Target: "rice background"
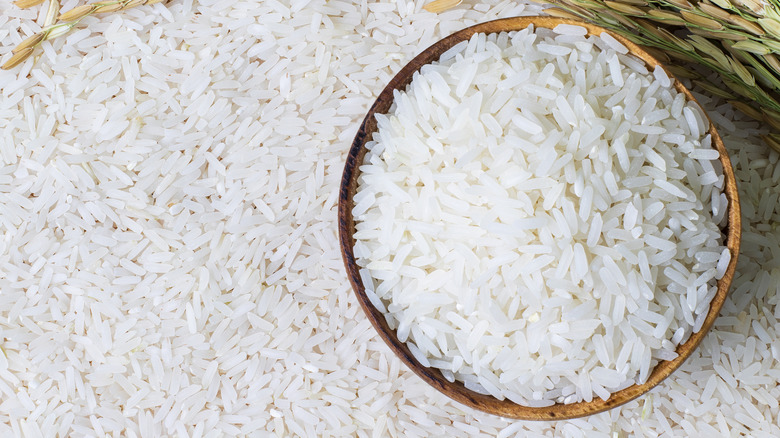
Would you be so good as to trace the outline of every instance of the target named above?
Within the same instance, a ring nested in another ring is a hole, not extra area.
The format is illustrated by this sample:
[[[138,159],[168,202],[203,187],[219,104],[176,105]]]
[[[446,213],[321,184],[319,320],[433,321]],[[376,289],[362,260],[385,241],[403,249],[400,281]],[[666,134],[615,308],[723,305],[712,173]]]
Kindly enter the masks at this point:
[[[758,124],[743,120],[729,105],[701,96],[731,151],[740,185],[744,233],[738,273],[720,318],[697,352],[675,374],[646,397],[609,412],[579,420],[537,423],[502,419],[461,407],[421,382],[382,343],[360,310],[345,278],[336,237],[336,200],[344,157],[363,115],[383,86],[402,65],[437,39],[476,22],[539,11],[537,7],[511,1],[468,2],[439,16],[421,10],[424,1],[175,1],[85,20],[77,31],[43,46],[41,59],[0,75],[0,433],[9,436],[405,436],[530,436],[604,437],[623,436],[780,436],[780,340],[777,321],[780,278],[780,230],[777,226],[780,179],[777,156],[760,143]],[[0,0],[0,60],[6,60],[13,45],[34,31],[40,7],[22,12],[7,0]],[[78,4],[67,0],[63,11]]]

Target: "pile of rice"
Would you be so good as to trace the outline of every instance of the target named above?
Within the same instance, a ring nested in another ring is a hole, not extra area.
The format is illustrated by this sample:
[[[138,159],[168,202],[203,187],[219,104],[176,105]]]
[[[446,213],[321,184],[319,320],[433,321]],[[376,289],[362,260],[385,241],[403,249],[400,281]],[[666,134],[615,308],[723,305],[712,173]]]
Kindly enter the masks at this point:
[[[610,412],[577,420],[546,423],[511,421],[467,409],[426,386],[389,351],[362,313],[346,279],[338,247],[335,206],[346,153],[366,110],[390,78],[414,55],[437,40],[474,22],[538,11],[515,1],[468,2],[439,16],[421,11],[423,1],[178,1],[85,19],[75,32],[44,45],[39,63],[0,73],[0,432],[5,436],[53,437],[278,436],[529,437],[698,436],[779,436],[780,389],[777,287],[780,282],[780,230],[776,228],[780,190],[779,158],[761,143],[759,127],[719,101],[701,98],[732,152],[741,194],[744,233],[740,262],[731,294],[709,337],[686,363],[649,396]],[[0,0],[0,61],[6,60],[12,47],[36,29],[36,8],[21,11],[8,0]],[[64,0],[63,11],[80,3]]]
[[[725,224],[727,205],[719,153],[712,147],[708,121],[698,106],[677,91],[661,66],[651,72],[609,34],[587,37],[583,26],[560,25],[553,29],[527,29],[511,33],[476,34],[443,54],[438,62],[423,66],[403,93],[396,91],[389,115],[377,114],[378,127],[362,165],[353,210],[356,226],[354,251],[368,295],[421,364],[438,368],[449,381],[462,380],[468,388],[531,407],[609,398],[610,393],[646,380],[657,361],[677,358],[675,347],[700,329],[731,257],[717,224]]]

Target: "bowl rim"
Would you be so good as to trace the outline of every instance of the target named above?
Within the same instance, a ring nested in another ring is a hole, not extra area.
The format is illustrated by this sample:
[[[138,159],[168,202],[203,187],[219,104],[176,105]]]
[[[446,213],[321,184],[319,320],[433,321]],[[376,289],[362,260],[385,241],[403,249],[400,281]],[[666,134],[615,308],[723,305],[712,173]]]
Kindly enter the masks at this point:
[[[457,402],[478,410],[503,417],[526,420],[551,420],[570,419],[594,414],[615,408],[641,396],[663,381],[689,357],[710,330],[726,299],[735,272],[741,239],[741,214],[735,176],[728,153],[712,121],[702,107],[702,111],[709,121],[712,144],[719,153],[725,179],[723,192],[728,199],[728,221],[724,229],[726,244],[731,253],[731,259],[723,278],[717,282],[718,289],[701,329],[676,349],[678,358],[659,362],[653,369],[645,383],[633,385],[613,393],[606,401],[596,397],[590,402],[583,401],[570,404],[556,404],[545,407],[530,407],[517,404],[507,399],[502,400],[466,389],[462,382],[448,382],[437,368],[422,366],[414,357],[405,343],[398,340],[395,330],[390,329],[383,313],[373,306],[365,292],[353,251],[355,222],[352,216],[353,198],[366,150],[365,146],[376,129],[375,113],[387,113],[392,103],[394,90],[404,90],[416,72],[424,65],[438,60],[441,54],[461,41],[467,40],[476,33],[492,33],[518,31],[530,26],[552,29],[561,23],[585,27],[590,35],[600,35],[605,32],[623,44],[632,55],[641,59],[651,68],[658,66],[664,69],[678,91],[683,93],[688,101],[692,101],[701,106],[687,88],[665,67],[656,59],[631,41],[606,29],[583,21],[545,16],[527,16],[493,20],[465,28],[436,42],[411,60],[390,80],[369,109],[357,132],[346,159],[339,192],[338,211],[338,229],[342,257],[351,286],[364,312],[380,336],[401,361],[428,384]]]

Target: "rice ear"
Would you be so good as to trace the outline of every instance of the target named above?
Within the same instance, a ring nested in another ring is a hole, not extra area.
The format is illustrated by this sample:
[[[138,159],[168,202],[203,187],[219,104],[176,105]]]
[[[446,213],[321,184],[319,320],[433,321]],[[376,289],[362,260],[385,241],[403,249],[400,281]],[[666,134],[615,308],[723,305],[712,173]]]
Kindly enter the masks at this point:
[[[129,9],[145,4],[145,0],[131,0],[129,1],[123,5],[122,10]]]
[[[646,11],[638,7],[623,3],[615,1],[606,0],[604,3],[611,9],[625,14],[639,16],[644,16],[646,13]]]
[[[701,2],[696,6],[700,11],[706,15],[723,20],[727,21],[735,16],[727,11],[723,9],[708,3]]]
[[[697,35],[692,35],[689,39],[690,43],[699,51],[707,55],[728,73],[733,73],[733,69],[726,56],[720,48],[704,37]]]
[[[685,18],[687,26],[691,24],[710,30],[719,30],[723,29],[723,25],[715,20],[690,11],[684,10],[679,11],[684,20]]]
[[[629,18],[623,15],[612,10],[606,10],[602,12],[609,16],[618,23],[624,26],[629,29],[636,29],[637,25],[632,22]]]
[[[750,117],[754,119],[759,121],[763,119],[761,112],[756,109],[752,106],[741,101],[732,100],[728,102],[741,112]]]
[[[776,75],[780,75],[780,60],[778,60],[778,56],[773,53],[769,53],[771,54],[766,54],[763,58],[763,59],[774,71]]]
[[[780,38],[780,22],[772,19],[766,18],[762,18],[757,20],[758,25],[760,25],[765,31],[771,35],[776,38]]]
[[[693,5],[686,0],[665,0],[669,3],[673,5],[682,10],[692,10],[694,9]],[[698,4],[701,5],[701,3]]]
[[[2,65],[2,69],[7,70],[15,67],[30,57],[33,51],[33,47],[28,47],[14,53],[12,57]]]
[[[46,0],[18,0],[14,2],[14,5],[20,8],[21,9],[25,9],[33,7],[41,4]]]
[[[679,25],[684,25],[685,22],[679,15],[663,10],[652,9],[648,11],[648,15],[644,17],[648,19],[666,24]]]
[[[685,62],[692,63],[696,63],[699,61],[695,57],[688,53],[689,52],[672,50],[668,52],[668,53],[671,58],[677,59]],[[682,76],[685,77],[687,76]]]
[[[653,48],[649,47],[642,47],[645,51],[656,59],[665,64],[671,63],[671,59],[667,53],[658,49]]]
[[[124,8],[124,4],[116,2],[100,2],[92,4],[95,5],[95,12],[100,13],[108,13],[118,11]]]
[[[724,80],[724,84],[735,93],[747,99],[752,99],[753,94],[751,89],[737,82],[729,80]]]
[[[771,50],[765,45],[756,42],[751,40],[745,40],[743,41],[739,41],[732,45],[732,48],[760,55],[765,55],[771,53]]]
[[[776,134],[767,134],[761,136],[765,143],[773,149],[778,152],[780,152],[780,135]]]
[[[718,87],[707,81],[695,79],[693,82],[695,85],[705,90],[714,95],[727,99],[736,99],[736,96],[730,93],[726,90],[720,87]]]
[[[691,25],[686,26],[690,31],[691,33],[697,35],[702,36],[706,38],[714,40],[733,41],[740,41],[747,40],[749,36],[739,33],[734,33],[726,31],[714,31],[708,30],[698,27]]]
[[[712,3],[725,10],[730,10],[734,8],[734,5],[728,0],[710,0]]]
[[[54,39],[67,33],[72,29],[73,25],[64,24],[66,25],[56,25],[51,28],[46,34],[46,40]]]
[[[766,45],[766,46],[771,52],[776,53],[780,53],[780,41],[776,41],[771,39],[761,39],[760,43]]]
[[[762,36],[766,34],[766,31],[760,26],[754,22],[748,20],[740,16],[732,14],[727,21],[732,24],[739,27],[744,30],[754,35],[758,36]]]
[[[58,18],[58,20],[66,22],[73,21],[80,19],[92,13],[97,7],[89,3],[88,5],[84,5],[78,6],[66,12],[61,14]]]
[[[666,67],[673,75],[684,78],[693,79],[701,78],[701,75],[691,70],[676,64],[666,65]]]
[[[773,111],[768,109],[763,109],[763,120],[776,130],[780,130],[780,112]]]
[[[579,19],[580,17],[561,8],[554,7],[552,8],[548,8],[543,10],[544,13],[550,16],[554,17],[570,19]],[[542,3],[547,4],[544,0]]]
[[[55,22],[60,10],[60,0],[50,0],[44,20],[43,27],[47,27],[53,25]]]
[[[735,74],[742,80],[744,84],[750,87],[757,85],[755,79],[752,75],[740,61],[734,58],[729,58],[729,61]]]
[[[20,43],[13,49],[12,48],[12,53],[16,53],[20,51],[30,47],[34,47],[44,40],[46,34],[39,32],[27,38]]]

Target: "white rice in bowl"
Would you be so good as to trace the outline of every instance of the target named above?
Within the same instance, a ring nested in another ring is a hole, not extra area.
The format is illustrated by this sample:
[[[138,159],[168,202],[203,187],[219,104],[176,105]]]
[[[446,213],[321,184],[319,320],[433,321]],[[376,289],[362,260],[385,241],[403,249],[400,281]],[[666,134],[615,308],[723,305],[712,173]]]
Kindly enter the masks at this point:
[[[353,213],[356,223],[354,252],[367,294],[421,364],[440,369],[446,379],[462,381],[467,388],[531,407],[587,401],[645,381],[658,361],[676,358],[675,348],[701,327],[730,259],[720,227],[726,225],[727,202],[718,151],[712,148],[708,120],[699,107],[677,91],[661,67],[651,71],[609,35],[587,36],[584,27],[562,25],[553,30],[542,29],[496,34],[479,34],[447,51],[438,62],[423,66],[404,92],[396,92],[390,113],[377,116],[378,128],[361,169]]]

